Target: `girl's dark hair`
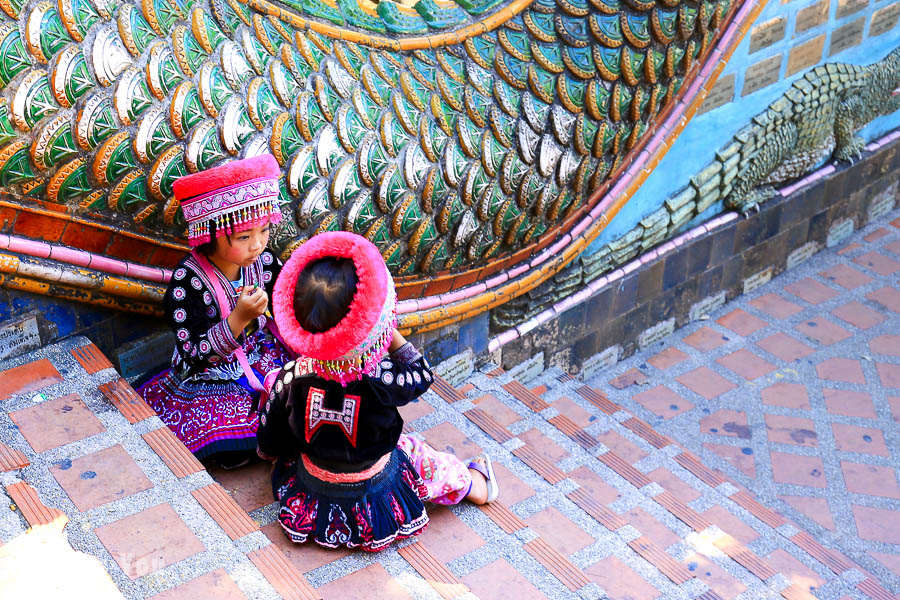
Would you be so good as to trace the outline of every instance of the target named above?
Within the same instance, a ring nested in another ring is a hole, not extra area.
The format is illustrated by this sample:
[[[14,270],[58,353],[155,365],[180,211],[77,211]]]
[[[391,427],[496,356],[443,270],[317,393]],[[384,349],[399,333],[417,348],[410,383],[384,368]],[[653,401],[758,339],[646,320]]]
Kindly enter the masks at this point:
[[[335,257],[324,257],[307,264],[299,275],[295,289],[293,306],[296,319],[303,329],[311,333],[322,333],[337,325],[346,315],[357,290],[358,279],[353,261],[349,258]]]
[[[207,257],[212,256],[215,252],[217,247],[216,228],[215,221],[209,221],[210,241],[202,244],[196,247],[197,251]],[[230,243],[230,236],[226,235]]]

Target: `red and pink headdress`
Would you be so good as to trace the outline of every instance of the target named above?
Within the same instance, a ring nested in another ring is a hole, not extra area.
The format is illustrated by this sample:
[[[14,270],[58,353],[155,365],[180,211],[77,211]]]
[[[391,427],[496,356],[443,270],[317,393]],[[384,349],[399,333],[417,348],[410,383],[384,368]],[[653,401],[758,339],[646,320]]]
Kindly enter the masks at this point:
[[[390,344],[396,324],[396,295],[392,278],[378,249],[364,237],[348,232],[326,232],[315,236],[295,250],[283,268],[275,285],[273,297],[273,306],[275,321],[288,346],[298,354],[311,359],[314,371],[323,378],[345,384],[373,373]],[[300,273],[310,263],[323,257],[341,257],[353,260],[358,280],[357,290],[346,315],[336,326],[322,333],[311,333],[303,329],[294,312],[294,293]]]
[[[174,197],[180,202],[183,213],[188,223],[188,241],[192,248],[211,241],[211,224],[215,225],[215,237],[232,234],[269,223],[279,223],[282,215],[278,203],[280,168],[275,158],[271,155],[266,154],[229,163],[177,179],[173,186]]]

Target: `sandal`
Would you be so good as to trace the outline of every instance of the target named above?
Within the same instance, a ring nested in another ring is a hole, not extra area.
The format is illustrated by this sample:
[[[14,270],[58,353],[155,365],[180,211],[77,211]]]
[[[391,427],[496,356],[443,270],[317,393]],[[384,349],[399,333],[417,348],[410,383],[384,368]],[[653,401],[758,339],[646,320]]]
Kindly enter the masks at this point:
[[[467,464],[467,468],[472,469],[483,475],[486,481],[487,491],[487,499],[485,503],[493,502],[499,496],[499,485],[495,477],[491,460],[486,454],[481,454]],[[479,458],[483,458],[485,464],[483,465],[475,461]]]

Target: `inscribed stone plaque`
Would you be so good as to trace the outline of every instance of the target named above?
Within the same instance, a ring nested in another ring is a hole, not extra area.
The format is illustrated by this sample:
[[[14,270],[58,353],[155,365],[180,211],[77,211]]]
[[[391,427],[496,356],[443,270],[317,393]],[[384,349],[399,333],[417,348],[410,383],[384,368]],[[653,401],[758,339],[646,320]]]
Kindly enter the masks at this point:
[[[770,281],[774,271],[773,267],[770,266],[754,275],[743,280],[743,294],[746,294]]]
[[[717,81],[702,105],[699,112],[701,114],[733,101],[735,90],[735,74],[730,74],[720,77]]]
[[[439,374],[452,385],[458,385],[464,381],[474,371],[474,354],[469,348],[460,353],[450,357],[434,367],[434,371]]]
[[[860,18],[833,31],[832,33],[829,57],[851,47],[859,45],[862,41],[866,18],[861,16]]]
[[[791,252],[788,256],[786,262],[786,268],[790,269],[805,261],[812,256],[819,250],[819,246],[817,242],[813,240],[802,245]]]
[[[826,22],[828,18],[829,0],[822,0],[797,12],[794,31],[795,36],[801,34]]]
[[[643,350],[655,343],[667,337],[673,333],[675,328],[675,318],[673,317],[653,326],[643,331],[640,335],[638,341],[638,347]]]
[[[898,184],[896,182],[874,197],[871,202],[867,211],[868,218],[870,222],[878,219],[886,215],[895,207]]]
[[[508,372],[511,378],[519,380],[521,382],[526,382],[540,375],[545,370],[544,355],[543,351],[529,359],[509,369]],[[464,379],[455,384],[462,383]]]
[[[0,327],[0,360],[13,356],[17,356],[36,349],[41,346],[40,334],[36,316],[26,318],[7,323]]]
[[[848,238],[853,232],[855,227],[853,219],[847,218],[833,224],[829,229],[826,241],[826,246],[829,248],[836,246]]]
[[[741,96],[745,96],[775,83],[779,80],[779,76],[782,62],[782,54],[774,56],[756,63],[748,68],[745,74],[745,80]]]
[[[786,75],[789,76],[806,69],[817,64],[822,58],[826,36],[823,34],[793,48],[790,53],[787,66],[787,71]]]
[[[596,354],[585,360],[582,366],[582,378],[585,380],[589,379],[600,372],[613,366],[617,363],[622,353],[622,348],[619,344],[606,349],[600,353]]]
[[[839,0],[836,15],[837,19],[840,19],[864,9],[869,4],[869,0]]]
[[[725,304],[725,292],[724,290],[712,296],[707,297],[691,306],[689,313],[689,321],[693,322],[709,316],[713,312]]]
[[[146,337],[122,348],[117,354],[119,371],[126,380],[132,381],[150,371],[165,365],[170,362],[175,342],[174,336],[170,331],[160,334]]]
[[[900,2],[891,4],[876,11],[872,16],[872,20],[869,31],[869,37],[881,35],[889,31],[895,27],[900,16]]]
[[[786,19],[783,17],[778,17],[752,27],[750,46],[749,52],[753,53],[764,48],[768,47],[784,38],[786,27]]]

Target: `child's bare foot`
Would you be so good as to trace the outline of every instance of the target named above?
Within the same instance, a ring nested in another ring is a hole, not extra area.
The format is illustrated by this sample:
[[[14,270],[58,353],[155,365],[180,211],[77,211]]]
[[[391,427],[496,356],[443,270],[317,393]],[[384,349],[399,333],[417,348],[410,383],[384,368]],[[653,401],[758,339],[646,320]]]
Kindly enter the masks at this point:
[[[499,488],[495,477],[490,459],[485,455],[480,455],[472,460],[467,466],[472,474],[472,485],[466,499],[475,504],[480,505],[488,503],[496,499],[499,492]]]

